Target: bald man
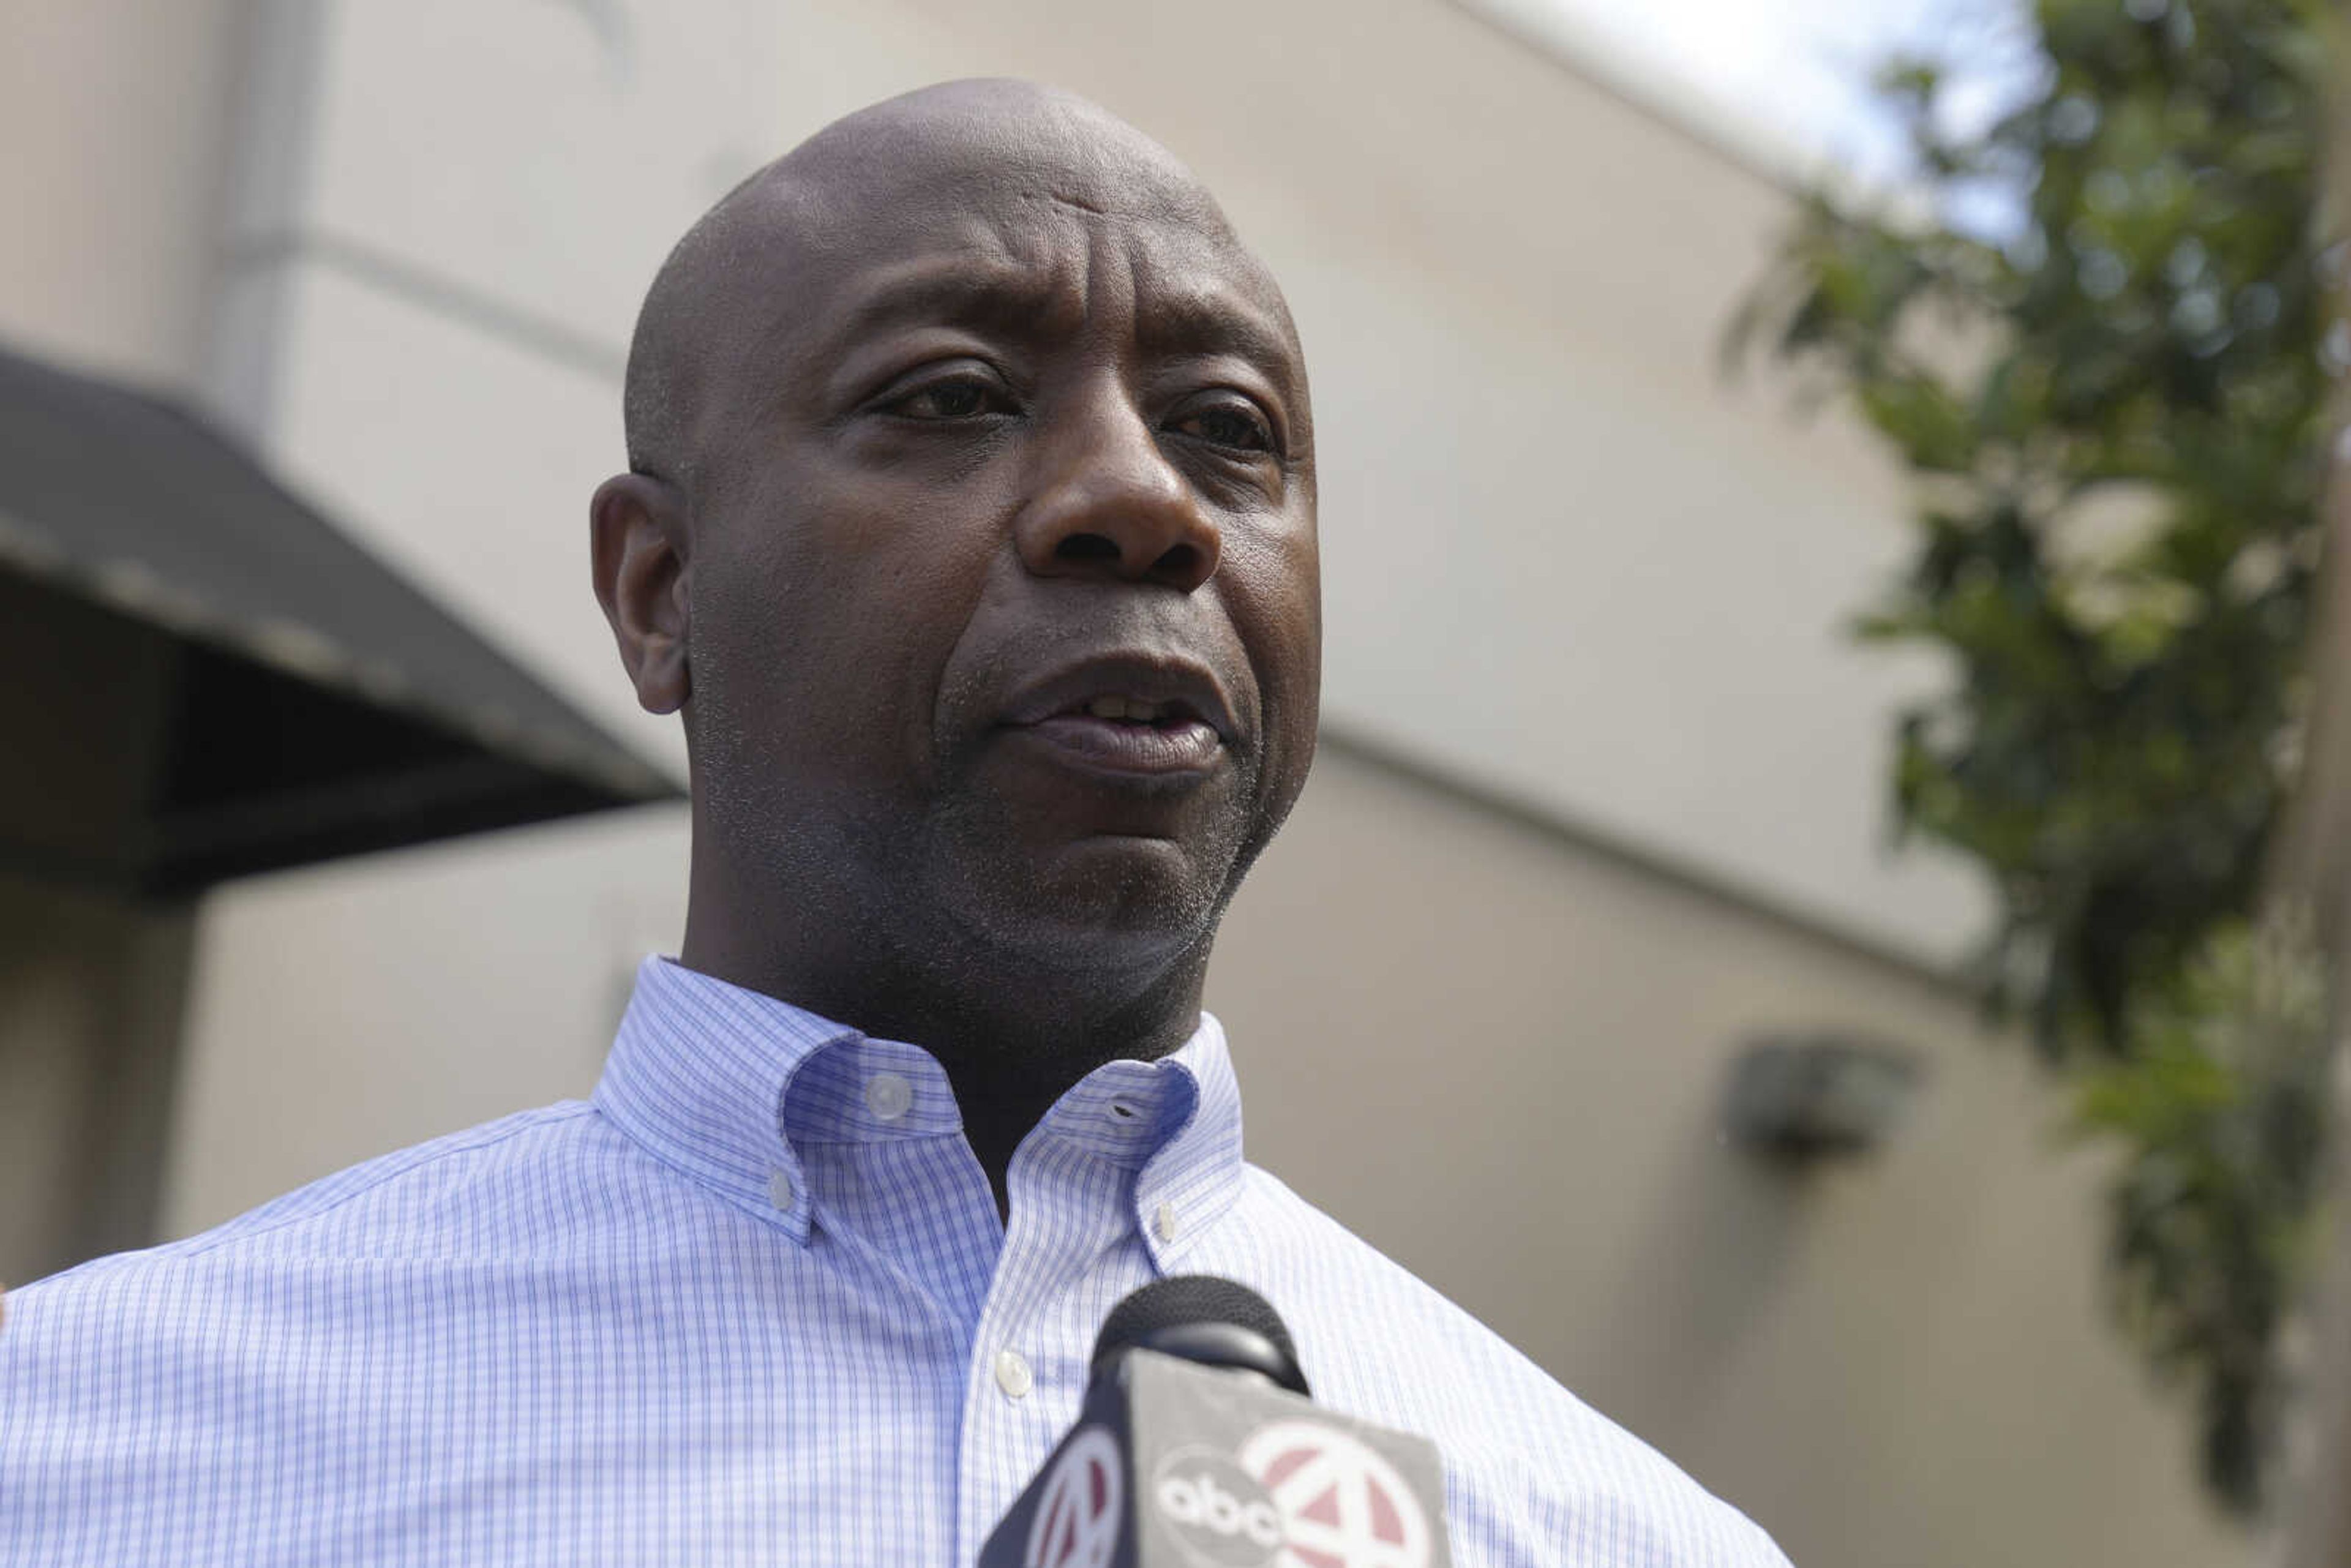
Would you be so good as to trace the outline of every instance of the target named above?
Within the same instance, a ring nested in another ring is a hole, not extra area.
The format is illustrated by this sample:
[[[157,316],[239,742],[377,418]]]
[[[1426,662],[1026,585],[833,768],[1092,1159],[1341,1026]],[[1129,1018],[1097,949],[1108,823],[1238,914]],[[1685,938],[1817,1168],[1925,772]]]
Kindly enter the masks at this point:
[[[965,1564],[1078,1413],[1091,1341],[1113,1302],[1158,1276],[1210,1272],[1255,1286],[1286,1316],[1321,1400],[1441,1446],[1456,1563],[1614,1568],[1781,1563],[1765,1537],[1421,1283],[1242,1159],[1239,1102],[1221,1030],[1198,1006],[1217,918],[1303,786],[1314,745],[1320,639],[1313,428],[1304,362],[1279,288],[1174,157],[1092,104],[1026,84],[976,81],[897,98],[832,125],[729,194],[676,247],[646,298],[626,376],[627,466],[590,504],[593,583],[641,704],[681,716],[690,752],[694,831],[688,923],[678,958],[648,960],[593,1100],[525,1113],[356,1167],[193,1239],[94,1263],[21,1292],[0,1345],[0,1564],[621,1563]]]

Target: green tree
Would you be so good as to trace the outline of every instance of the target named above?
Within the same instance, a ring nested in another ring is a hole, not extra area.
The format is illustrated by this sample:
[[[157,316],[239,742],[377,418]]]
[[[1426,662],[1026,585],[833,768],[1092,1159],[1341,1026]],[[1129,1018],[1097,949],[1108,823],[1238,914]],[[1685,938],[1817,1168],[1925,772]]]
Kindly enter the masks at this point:
[[[2332,310],[2336,264],[2319,212],[2330,37],[2326,0],[2040,0],[2018,21],[2031,84],[1992,124],[1955,131],[1949,63],[1900,61],[1879,78],[1916,155],[1916,183],[1872,210],[1813,193],[1731,334],[1734,352],[1762,343],[1821,390],[1847,399],[1917,476],[1917,553],[1862,634],[1941,649],[1956,679],[1901,718],[1893,793],[1905,829],[1960,851],[1990,876],[2000,914],[1980,972],[1993,1010],[2025,1019],[2051,1065],[2075,1083],[2079,1125],[2119,1142],[2125,1158],[2113,1192],[2113,1270],[2123,1318],[2161,1364],[2197,1386],[2208,1479],[2234,1509],[2255,1511],[2282,1389],[2275,1344],[2300,1270],[2318,1162],[2323,1009],[2280,1001],[2311,946],[2293,921],[2260,925],[2262,873],[2295,768],[2308,693],[2302,663],[2319,558],[2330,392],[2351,345]]]

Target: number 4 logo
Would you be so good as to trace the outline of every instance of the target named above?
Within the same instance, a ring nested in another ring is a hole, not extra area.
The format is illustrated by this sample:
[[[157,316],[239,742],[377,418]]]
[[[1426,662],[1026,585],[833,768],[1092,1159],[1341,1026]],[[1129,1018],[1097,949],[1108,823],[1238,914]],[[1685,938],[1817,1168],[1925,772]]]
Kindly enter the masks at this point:
[[[1115,1440],[1106,1427],[1092,1426],[1076,1432],[1063,1449],[1039,1498],[1022,1560],[1025,1568],[1108,1568],[1116,1551],[1122,1521],[1123,1493],[1122,1455]]]
[[[1282,1568],[1428,1568],[1431,1533],[1426,1514],[1405,1479],[1384,1457],[1352,1435],[1308,1419],[1272,1424],[1253,1433],[1238,1455],[1242,1468],[1266,1487],[1284,1519],[1286,1543],[1279,1562]]]

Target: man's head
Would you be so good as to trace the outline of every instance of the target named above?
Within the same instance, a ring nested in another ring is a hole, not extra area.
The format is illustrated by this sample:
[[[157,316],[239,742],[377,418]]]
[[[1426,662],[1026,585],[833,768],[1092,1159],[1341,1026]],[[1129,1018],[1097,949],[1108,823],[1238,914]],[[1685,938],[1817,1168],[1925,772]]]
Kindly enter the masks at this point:
[[[597,587],[644,706],[685,712],[696,815],[690,937],[746,978],[826,990],[814,968],[861,961],[898,986],[968,993],[1056,977],[1131,993],[1201,967],[1223,904],[1299,793],[1314,747],[1320,634],[1311,420],[1303,362],[1281,295],[1191,175],[1161,147],[1083,99],[1021,83],[976,80],[922,90],[842,119],[737,188],[681,242],[649,293],[631,353],[626,403],[631,472],[606,483],[592,507]]]

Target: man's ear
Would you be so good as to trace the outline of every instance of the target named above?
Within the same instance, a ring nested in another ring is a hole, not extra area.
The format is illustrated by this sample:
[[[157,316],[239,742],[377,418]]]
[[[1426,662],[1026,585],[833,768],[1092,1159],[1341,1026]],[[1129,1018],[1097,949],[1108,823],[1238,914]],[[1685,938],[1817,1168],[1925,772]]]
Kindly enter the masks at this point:
[[[674,486],[653,476],[625,472],[601,485],[590,503],[591,559],[595,590],[643,707],[655,715],[677,712],[690,696],[689,646],[690,593],[684,500]]]

